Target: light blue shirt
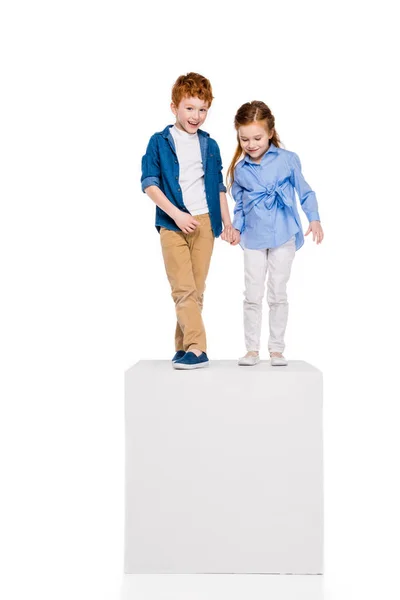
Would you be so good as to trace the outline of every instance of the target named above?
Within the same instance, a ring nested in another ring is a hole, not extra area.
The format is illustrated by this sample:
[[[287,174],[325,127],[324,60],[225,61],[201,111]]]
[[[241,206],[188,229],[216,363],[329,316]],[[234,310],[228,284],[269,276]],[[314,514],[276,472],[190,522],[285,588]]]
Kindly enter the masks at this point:
[[[241,246],[250,249],[260,249],[273,248],[284,244],[295,234],[296,240],[296,251],[304,244],[304,237],[296,203],[295,190],[297,193],[301,206],[309,221],[320,220],[316,195],[302,176],[300,158],[294,153],[278,147],[271,143],[269,148],[262,158],[260,164],[256,163],[247,155],[235,167],[232,189],[232,195],[235,201],[233,227],[241,232]]]

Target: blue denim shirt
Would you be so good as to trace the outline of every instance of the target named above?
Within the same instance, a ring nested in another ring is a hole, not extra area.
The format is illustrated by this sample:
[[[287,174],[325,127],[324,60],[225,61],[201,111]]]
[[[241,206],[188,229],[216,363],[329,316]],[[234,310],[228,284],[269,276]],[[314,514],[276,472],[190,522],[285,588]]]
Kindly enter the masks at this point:
[[[278,147],[271,143],[267,151],[262,158],[260,164],[256,163],[247,155],[235,167],[232,195],[236,203],[234,210],[233,227],[239,230],[241,234],[241,246],[245,248],[254,249],[274,248],[285,243],[294,235],[296,236],[296,251],[304,244],[304,236],[296,204],[295,191],[297,192],[301,206],[309,221],[320,220],[315,192],[311,188],[302,176],[300,158],[294,153]]]
[[[179,182],[179,165],[174,142],[170,130],[173,125],[169,125],[161,132],[155,133],[150,139],[146,152],[142,159],[142,173],[141,182],[143,192],[150,185],[157,185],[169,200],[182,211],[189,213],[183,201],[183,197]],[[220,203],[220,191],[227,191],[223,183],[222,170],[222,163],[218,144],[205,132],[198,129],[198,134],[204,171],[205,192],[212,229],[216,238],[222,233],[222,223]],[[158,231],[163,227],[176,231],[181,231],[174,221],[162,209],[157,206],[155,224]]]

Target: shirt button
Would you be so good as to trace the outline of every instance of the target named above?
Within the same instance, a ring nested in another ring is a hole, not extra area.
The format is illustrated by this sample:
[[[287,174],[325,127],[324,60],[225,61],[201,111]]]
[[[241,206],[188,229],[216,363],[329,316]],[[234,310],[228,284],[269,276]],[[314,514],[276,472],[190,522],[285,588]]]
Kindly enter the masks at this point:
[[[182,191],[180,190],[182,189],[178,188],[178,192]]]
[[[176,176],[175,179],[178,180],[178,176]]]
[[[175,161],[174,161],[176,165],[178,162],[176,159]]]

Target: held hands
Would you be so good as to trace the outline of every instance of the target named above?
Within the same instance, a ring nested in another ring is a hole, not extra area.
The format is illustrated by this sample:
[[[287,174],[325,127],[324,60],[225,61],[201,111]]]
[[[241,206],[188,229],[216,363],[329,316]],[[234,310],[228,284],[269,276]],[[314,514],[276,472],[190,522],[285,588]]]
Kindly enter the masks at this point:
[[[226,226],[225,226],[221,234],[221,238],[223,241],[227,241],[228,243],[232,243],[233,237],[233,231],[232,225],[228,225]]]
[[[239,230],[235,229],[233,231],[233,240],[231,243],[232,246],[239,244],[240,240],[240,234]]]
[[[306,236],[312,232],[313,236],[313,241],[316,241],[317,245],[321,243],[324,237],[324,235],[322,227],[319,221],[314,220],[310,222],[307,232],[305,234]]]
[[[238,230],[233,228],[232,225],[227,225],[229,226],[226,226],[221,234],[221,239],[225,241],[226,241],[232,245],[236,245],[239,243],[240,239],[240,234]]]

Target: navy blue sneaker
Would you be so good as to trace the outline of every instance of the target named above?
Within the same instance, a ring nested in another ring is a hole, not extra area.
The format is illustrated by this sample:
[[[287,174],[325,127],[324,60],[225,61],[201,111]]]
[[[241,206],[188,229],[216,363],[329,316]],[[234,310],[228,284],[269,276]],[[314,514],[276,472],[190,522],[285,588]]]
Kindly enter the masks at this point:
[[[173,363],[173,368],[178,369],[193,369],[207,367],[209,366],[209,360],[206,353],[204,352],[198,357],[192,352],[188,350],[182,358],[174,362]]]
[[[172,362],[174,362],[180,359],[185,355],[185,351],[184,350],[180,350],[176,352],[172,360]]]

